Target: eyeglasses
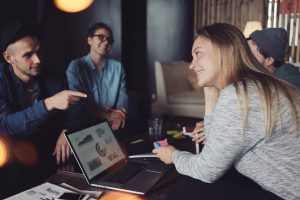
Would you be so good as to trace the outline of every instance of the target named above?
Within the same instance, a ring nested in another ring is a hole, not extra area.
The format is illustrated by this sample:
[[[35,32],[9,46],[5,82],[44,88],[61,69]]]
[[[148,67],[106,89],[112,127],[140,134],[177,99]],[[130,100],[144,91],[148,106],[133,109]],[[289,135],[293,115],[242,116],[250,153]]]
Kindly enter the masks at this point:
[[[108,41],[109,44],[113,44],[114,40],[110,37],[108,37],[102,34],[97,34],[99,35],[92,35],[92,37],[97,37],[99,41],[104,42],[104,41]]]

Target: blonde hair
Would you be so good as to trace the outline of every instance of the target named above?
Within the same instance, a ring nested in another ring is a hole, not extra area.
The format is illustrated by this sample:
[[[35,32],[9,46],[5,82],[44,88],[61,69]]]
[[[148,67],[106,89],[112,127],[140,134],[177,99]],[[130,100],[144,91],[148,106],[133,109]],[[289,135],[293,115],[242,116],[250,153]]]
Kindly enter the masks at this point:
[[[212,25],[204,27],[198,31],[198,36],[205,37],[211,41],[214,51],[216,54],[217,66],[221,75],[220,78],[223,88],[230,84],[233,84],[236,90],[243,112],[243,126],[245,127],[247,121],[248,111],[248,94],[247,85],[250,81],[254,83],[262,97],[264,110],[265,122],[265,131],[267,137],[271,136],[273,126],[275,121],[274,117],[279,111],[278,104],[279,106],[279,94],[282,94],[289,108],[292,120],[293,127],[294,127],[296,133],[297,123],[297,113],[299,110],[299,89],[284,81],[272,75],[256,60],[249,47],[246,40],[241,31],[232,25],[223,23],[217,23]],[[244,92],[243,98],[241,98],[241,88]],[[271,111],[273,107],[275,110]]]

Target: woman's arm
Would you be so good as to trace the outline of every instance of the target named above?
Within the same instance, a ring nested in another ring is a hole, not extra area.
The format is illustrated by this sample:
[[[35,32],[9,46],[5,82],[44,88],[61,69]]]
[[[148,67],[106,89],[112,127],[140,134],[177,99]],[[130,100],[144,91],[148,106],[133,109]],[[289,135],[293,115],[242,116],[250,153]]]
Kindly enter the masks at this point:
[[[206,142],[202,151],[199,155],[195,155],[188,152],[181,152],[177,150],[172,153],[172,159],[179,173],[193,177],[209,183],[213,182],[223,175],[233,164],[247,145],[243,133],[242,115],[237,96],[234,87],[230,86],[224,90],[220,95],[218,102],[207,111],[212,112],[211,120],[209,128],[204,127],[207,135]]]

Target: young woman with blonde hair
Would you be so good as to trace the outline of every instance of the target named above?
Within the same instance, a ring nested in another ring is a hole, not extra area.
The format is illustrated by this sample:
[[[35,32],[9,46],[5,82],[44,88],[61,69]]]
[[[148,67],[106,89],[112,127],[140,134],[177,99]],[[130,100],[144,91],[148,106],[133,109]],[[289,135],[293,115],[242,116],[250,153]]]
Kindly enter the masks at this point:
[[[299,90],[288,83],[273,76],[260,65],[253,55],[242,33],[235,27],[228,24],[219,23],[202,28],[199,32],[192,49],[193,60],[190,67],[197,74],[198,84],[205,87],[205,115],[204,122],[205,144],[199,155],[177,150],[172,146],[161,147],[153,150],[162,161],[169,164],[173,163],[179,173],[198,179],[206,183],[212,183],[224,175],[232,166],[241,174],[249,178],[266,190],[284,199],[300,199],[300,193],[300,133],[300,101]]]

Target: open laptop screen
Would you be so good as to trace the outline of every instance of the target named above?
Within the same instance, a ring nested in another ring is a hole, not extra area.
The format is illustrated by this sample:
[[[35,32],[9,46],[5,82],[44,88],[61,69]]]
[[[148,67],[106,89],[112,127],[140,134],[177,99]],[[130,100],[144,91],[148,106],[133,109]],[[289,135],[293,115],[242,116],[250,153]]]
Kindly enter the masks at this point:
[[[70,145],[71,145],[75,155],[76,156],[88,179],[90,180],[112,166],[122,160],[126,158],[122,151],[107,121],[103,121],[98,124],[82,130],[75,132],[66,134],[68,140]]]

